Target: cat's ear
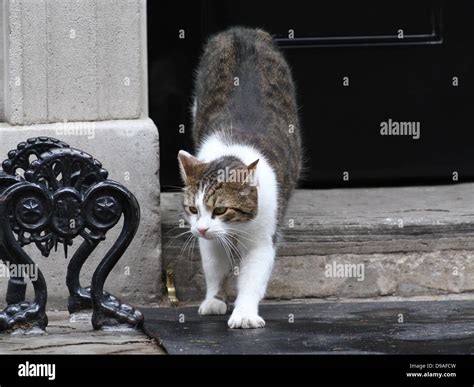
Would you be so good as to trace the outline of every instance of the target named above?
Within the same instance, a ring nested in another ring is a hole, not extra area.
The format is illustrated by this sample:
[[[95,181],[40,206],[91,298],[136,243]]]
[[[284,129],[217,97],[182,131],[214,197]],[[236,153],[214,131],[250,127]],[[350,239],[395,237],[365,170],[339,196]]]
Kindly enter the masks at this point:
[[[195,157],[189,153],[181,149],[178,154],[178,158],[180,167],[181,175],[184,182],[187,183],[194,179],[198,179],[200,174],[204,171],[206,164],[201,162]]]
[[[259,161],[259,159],[257,159],[257,160],[253,162],[247,166],[248,171],[255,171],[258,163]]]
[[[241,184],[243,185],[246,184],[250,184],[250,186],[256,186],[255,172],[259,161],[259,159],[258,159],[247,166],[247,171],[245,171],[246,178],[244,180]]]

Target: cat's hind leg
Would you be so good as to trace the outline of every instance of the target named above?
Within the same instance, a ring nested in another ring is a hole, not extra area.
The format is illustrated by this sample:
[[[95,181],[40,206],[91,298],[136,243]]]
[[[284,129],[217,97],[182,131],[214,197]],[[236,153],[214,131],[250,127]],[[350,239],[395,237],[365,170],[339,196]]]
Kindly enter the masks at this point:
[[[231,266],[222,247],[214,240],[199,239],[199,243],[201,256],[206,282],[206,298],[201,304],[198,311],[199,315],[224,315],[227,311],[227,307],[225,289],[225,284],[227,277],[231,270]]]

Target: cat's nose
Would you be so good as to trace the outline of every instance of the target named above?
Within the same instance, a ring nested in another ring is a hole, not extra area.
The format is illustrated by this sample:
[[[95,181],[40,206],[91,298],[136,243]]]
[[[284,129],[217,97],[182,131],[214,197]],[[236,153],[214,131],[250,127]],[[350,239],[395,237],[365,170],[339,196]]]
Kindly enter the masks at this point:
[[[208,230],[210,228],[206,227],[198,227],[197,229],[200,234],[204,236]]]

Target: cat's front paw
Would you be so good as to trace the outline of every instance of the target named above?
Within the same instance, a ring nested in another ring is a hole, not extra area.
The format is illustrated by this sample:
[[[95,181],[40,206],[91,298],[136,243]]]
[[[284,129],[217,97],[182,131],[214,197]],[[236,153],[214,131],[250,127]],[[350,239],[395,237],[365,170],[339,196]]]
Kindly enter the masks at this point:
[[[233,312],[229,320],[228,319],[228,324],[229,328],[234,329],[248,329],[263,328],[265,325],[265,321],[261,317],[256,314],[241,312],[237,309],[233,311]]]
[[[225,315],[227,311],[227,307],[226,303],[222,301],[215,298],[211,298],[213,299],[206,299],[206,300],[202,302],[198,311],[199,315]]]

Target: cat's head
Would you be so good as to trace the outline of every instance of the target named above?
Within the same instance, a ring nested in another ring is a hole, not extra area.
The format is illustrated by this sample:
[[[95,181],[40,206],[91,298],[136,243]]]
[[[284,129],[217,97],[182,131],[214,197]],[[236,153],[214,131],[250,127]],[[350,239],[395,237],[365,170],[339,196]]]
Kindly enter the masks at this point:
[[[185,184],[183,204],[187,219],[191,227],[191,232],[196,236],[208,239],[213,239],[224,233],[231,233],[241,225],[255,218],[258,210],[258,197],[256,179],[257,160],[246,166],[241,160],[232,156],[225,156],[208,163],[201,162],[195,157],[184,151],[180,151],[178,157],[182,178]]]

